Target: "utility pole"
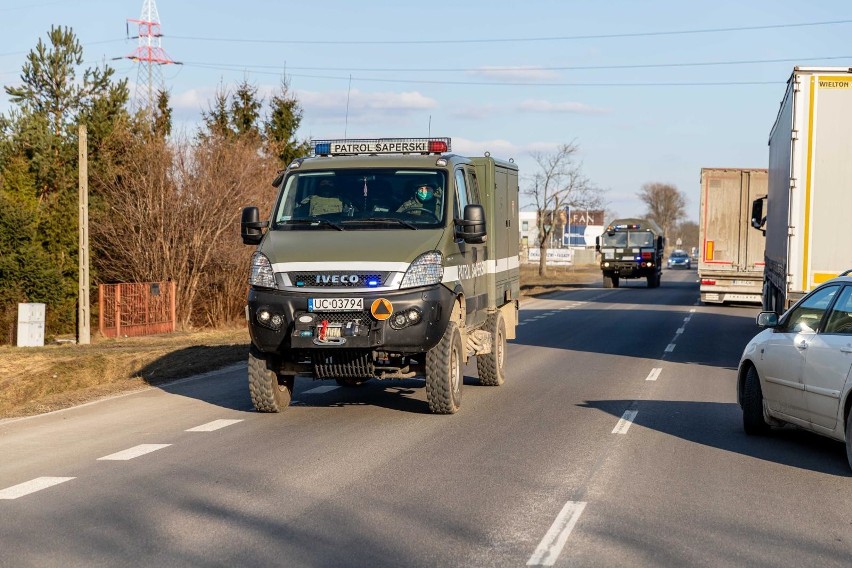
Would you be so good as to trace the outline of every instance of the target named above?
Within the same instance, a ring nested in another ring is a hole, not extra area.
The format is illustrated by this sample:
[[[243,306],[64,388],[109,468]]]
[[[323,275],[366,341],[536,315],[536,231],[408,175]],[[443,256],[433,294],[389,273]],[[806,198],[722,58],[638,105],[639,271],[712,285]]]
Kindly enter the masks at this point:
[[[90,318],[89,252],[88,227],[88,184],[87,161],[87,125],[80,123],[78,131],[78,141],[79,159],[78,164],[79,178],[78,201],[79,199],[78,242],[78,331],[77,343],[81,345],[88,345],[91,341]]]

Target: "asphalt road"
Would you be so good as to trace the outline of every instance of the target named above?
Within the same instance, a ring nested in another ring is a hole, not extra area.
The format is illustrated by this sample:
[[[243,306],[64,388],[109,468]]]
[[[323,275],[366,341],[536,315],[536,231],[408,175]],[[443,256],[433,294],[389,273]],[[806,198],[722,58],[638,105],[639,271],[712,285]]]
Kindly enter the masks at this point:
[[[567,566],[849,566],[852,558],[852,480],[841,444],[787,427],[759,439],[744,436],[735,394],[736,365],[746,341],[756,333],[756,306],[699,306],[695,271],[666,271],[660,289],[646,289],[644,281],[624,282],[620,289],[585,288],[524,302],[518,336],[507,348],[507,383],[499,387],[477,386],[475,362],[468,365],[461,409],[455,416],[429,415],[422,380],[371,382],[359,389],[338,388],[334,382],[297,380],[294,402],[284,414],[257,414],[251,409],[243,365],[165,386],[37,417],[0,422],[0,566]]]

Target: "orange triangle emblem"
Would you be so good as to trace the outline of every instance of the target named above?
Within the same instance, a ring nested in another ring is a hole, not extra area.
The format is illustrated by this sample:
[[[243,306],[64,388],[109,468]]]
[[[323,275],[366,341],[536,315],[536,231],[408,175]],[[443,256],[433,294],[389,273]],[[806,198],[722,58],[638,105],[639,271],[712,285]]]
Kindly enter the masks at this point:
[[[371,305],[371,313],[374,318],[379,321],[387,320],[392,314],[393,310],[392,305],[389,301],[383,298],[380,298],[373,301]]]

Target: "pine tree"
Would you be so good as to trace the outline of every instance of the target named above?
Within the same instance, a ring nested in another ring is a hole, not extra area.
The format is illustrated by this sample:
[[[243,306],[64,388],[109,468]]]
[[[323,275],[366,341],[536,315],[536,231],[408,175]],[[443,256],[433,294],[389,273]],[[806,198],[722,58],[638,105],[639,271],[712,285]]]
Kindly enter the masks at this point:
[[[284,79],[270,101],[270,113],[264,125],[264,134],[268,153],[277,157],[282,167],[286,167],[295,158],[306,156],[309,150],[309,144],[305,141],[300,141],[295,137],[302,120],[303,113],[298,101],[290,92],[288,81]]]
[[[254,85],[250,84],[247,80],[243,80],[238,86],[231,101],[231,121],[233,129],[237,136],[242,137],[255,137],[259,138],[260,134],[259,126],[260,114],[260,110],[262,106],[262,100],[258,98],[257,94],[258,88]]]

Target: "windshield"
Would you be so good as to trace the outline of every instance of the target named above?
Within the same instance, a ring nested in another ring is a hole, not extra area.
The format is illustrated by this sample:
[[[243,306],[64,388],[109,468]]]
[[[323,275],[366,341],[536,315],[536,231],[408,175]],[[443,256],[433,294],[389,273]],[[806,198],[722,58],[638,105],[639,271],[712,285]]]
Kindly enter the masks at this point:
[[[653,246],[654,242],[654,237],[652,233],[644,231],[618,231],[611,233],[604,233],[602,236],[602,245],[610,247],[644,247]]]
[[[686,252],[684,251],[675,251],[671,253],[671,258],[687,258],[688,256]]]
[[[273,218],[272,228],[341,228],[345,230],[387,228],[422,228],[442,226],[445,215],[446,176],[442,170],[378,169],[356,169],[294,172],[287,176]]]

